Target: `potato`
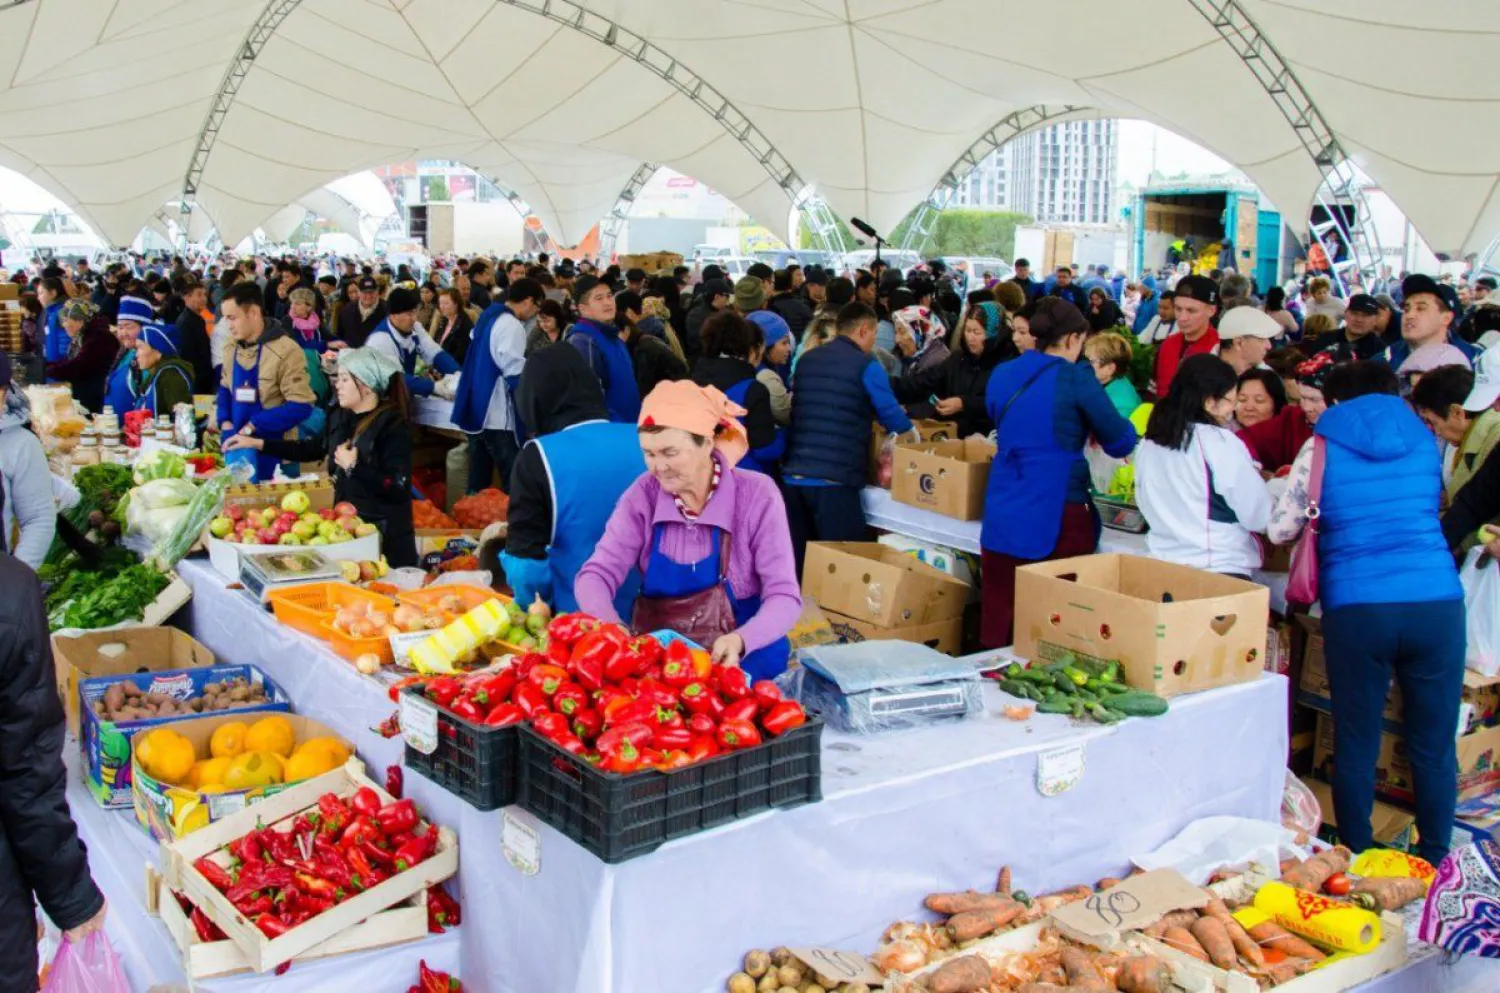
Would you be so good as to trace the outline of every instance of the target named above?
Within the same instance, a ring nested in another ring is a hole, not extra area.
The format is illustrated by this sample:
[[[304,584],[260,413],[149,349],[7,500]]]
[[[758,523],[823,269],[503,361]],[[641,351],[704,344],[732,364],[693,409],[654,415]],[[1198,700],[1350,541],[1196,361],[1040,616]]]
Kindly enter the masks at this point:
[[[188,705],[193,712],[197,713],[201,713],[203,709],[203,698],[193,698]]]
[[[157,716],[160,717],[172,716],[176,715],[177,711],[176,705],[169,700],[160,704],[157,708]]]
[[[753,978],[758,979],[766,974],[771,967],[771,959],[769,954],[763,950],[758,949],[748,952],[745,956],[743,962],[743,972]]]
[[[828,977],[825,975],[814,971],[814,981],[826,991],[835,990],[839,985],[839,981]]]
[[[125,692],[123,683],[114,683],[107,688],[102,699],[103,706],[106,711],[115,711],[125,704]]]
[[[801,993],[826,993],[830,988],[815,982],[805,984],[801,989]]]
[[[856,982],[843,985],[839,993],[871,993],[870,989],[864,982]]]
[[[756,993],[755,979],[743,972],[736,972],[726,983],[726,993]]]
[[[757,993],[774,993],[782,988],[777,978],[776,970],[770,971],[757,982],[756,989]]]
[[[804,970],[796,964],[789,963],[778,967],[778,980],[783,987],[797,987],[804,979]]]
[[[95,714],[101,716],[105,714],[105,707],[103,701],[95,701],[92,705],[92,709]]]
[[[770,954],[772,964],[778,967],[782,966],[794,961],[795,959],[789,949],[783,946],[778,946],[772,950]]]
[[[243,686],[239,686],[230,691],[229,697],[232,701],[241,702],[248,700],[250,694],[248,688]]]

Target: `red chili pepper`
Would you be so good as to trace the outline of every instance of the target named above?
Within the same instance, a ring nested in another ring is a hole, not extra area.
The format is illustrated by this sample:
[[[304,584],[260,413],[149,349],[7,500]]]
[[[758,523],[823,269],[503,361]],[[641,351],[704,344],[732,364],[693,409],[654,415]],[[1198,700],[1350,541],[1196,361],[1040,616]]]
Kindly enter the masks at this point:
[[[190,921],[200,942],[212,942],[225,940],[227,936],[206,915],[200,908],[193,906],[189,915]]]
[[[548,624],[548,632],[550,643],[561,643],[570,647],[587,634],[600,626],[601,622],[592,616],[579,612],[572,612],[559,615]]]
[[[772,707],[761,719],[761,724],[766,733],[774,737],[779,736],[793,729],[804,725],[806,721],[806,714],[801,704],[795,701],[785,700]]]
[[[760,704],[754,697],[750,696],[736,701],[727,705],[724,710],[721,720],[722,722],[735,721],[753,721],[760,710]]]
[[[751,694],[749,679],[745,672],[737,667],[714,666],[714,676],[717,680],[719,692],[725,697],[731,700],[742,700]]]
[[[341,834],[352,818],[349,806],[335,794],[327,793],[318,798],[318,811],[321,816],[321,822],[318,826],[318,834]]]
[[[339,887],[331,881],[306,873],[298,872],[295,877],[299,890],[309,895],[337,901],[339,892]]]
[[[232,905],[244,916],[252,919],[258,914],[265,913],[272,911],[275,905],[272,897],[266,893],[260,893]]]
[[[712,757],[721,752],[715,736],[701,734],[694,737],[687,750],[690,759],[696,763]]]
[[[665,751],[686,749],[691,743],[694,737],[692,732],[684,727],[677,728],[659,727],[654,732],[651,742],[654,747]]]
[[[410,799],[403,799],[381,808],[375,816],[376,823],[387,836],[404,831],[412,830],[417,824],[419,819],[414,802]]]
[[[536,715],[531,719],[531,725],[538,734],[547,739],[555,742],[562,734],[571,734],[568,718],[561,714],[552,712],[544,712]]]
[[[362,787],[353,794],[350,804],[352,810],[357,816],[350,825],[352,829],[359,821],[359,817],[373,817],[383,804],[379,796],[372,788]]]
[[[428,899],[429,907],[436,905],[443,916],[446,926],[456,926],[461,923],[462,917],[460,905],[447,891],[441,884],[432,886],[428,890]]]
[[[696,735],[715,735],[717,728],[717,722],[706,713],[695,713],[687,721],[685,726]]]
[[[356,816],[340,838],[340,844],[347,848],[357,844],[363,840],[376,841],[381,837],[378,826],[373,819],[373,814],[361,814]],[[375,813],[379,808],[379,796],[369,791],[375,799]]]
[[[488,713],[483,722],[486,727],[505,727],[520,723],[527,717],[518,705],[508,702],[502,702],[494,706]]]
[[[561,714],[571,717],[575,713],[588,707],[588,693],[580,683],[568,682],[558,688],[552,697],[552,706]]]
[[[448,707],[457,696],[463,686],[456,678],[449,676],[443,676],[430,680],[424,688],[425,694],[429,700],[441,707]]]
[[[364,853],[356,846],[351,846],[345,853],[349,866],[353,871],[356,883],[363,889],[368,889],[374,885],[376,871]]]
[[[252,831],[231,844],[229,848],[231,854],[237,857],[245,864],[260,863],[264,861],[262,849],[256,832]]]
[[[391,852],[381,847],[372,840],[361,840],[358,844],[358,850],[366,856],[376,867],[391,867],[394,863],[394,857]]]
[[[274,939],[288,932],[292,928],[288,923],[269,913],[265,913],[254,919],[255,926],[268,938]]]
[[[400,872],[410,868],[429,858],[435,852],[438,835],[436,827],[430,826],[425,834],[415,837],[398,848],[395,853],[395,871]]]
[[[568,673],[564,668],[548,664],[534,666],[527,675],[527,681],[531,684],[537,686],[548,697],[553,696],[561,686],[568,682]]]
[[[518,685],[513,696],[513,701],[521,710],[524,715],[529,718],[548,709],[548,699],[542,688],[529,681]]]
[[[599,735],[603,729],[603,719],[599,711],[592,709],[583,709],[573,715],[571,726],[573,733],[582,739],[591,740]]]
[[[754,725],[748,721],[726,721],[721,723],[717,735],[717,742],[726,749],[738,749],[747,748],[761,743],[761,735]]]
[[[768,680],[760,680],[752,683],[751,688],[752,693],[763,709],[769,709],[777,703],[781,702],[785,697],[775,682]]]
[[[221,892],[226,892],[234,886],[235,881],[226,869],[206,857],[194,861],[194,866],[214,888]]]

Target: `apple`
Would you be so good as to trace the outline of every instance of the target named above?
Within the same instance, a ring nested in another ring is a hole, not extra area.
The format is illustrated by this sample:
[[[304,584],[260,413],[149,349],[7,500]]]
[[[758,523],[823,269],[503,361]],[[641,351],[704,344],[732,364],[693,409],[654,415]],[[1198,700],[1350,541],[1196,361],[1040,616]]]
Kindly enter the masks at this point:
[[[315,512],[309,511],[304,513],[299,517],[299,521],[310,523],[315,526],[323,519]]]
[[[344,501],[336,504],[333,508],[336,517],[344,517],[357,516],[358,512],[357,508],[350,502]]]
[[[281,534],[273,528],[267,527],[261,529],[258,533],[261,543],[266,544],[276,544]]]
[[[329,536],[329,543],[334,544],[343,543],[352,540],[352,536],[346,531],[341,528],[337,528],[332,535]]]
[[[224,515],[233,521],[238,522],[244,519],[245,515],[244,508],[240,506],[232,506],[225,508]]]
[[[290,533],[294,525],[290,524],[284,520],[278,520],[271,528],[278,536]]]
[[[295,524],[299,519],[298,515],[284,510],[282,513],[278,515],[277,520],[286,522],[289,524]]]
[[[321,518],[325,520],[331,521],[335,519],[337,515],[332,508],[324,508],[317,512]]]
[[[242,533],[248,529],[252,528],[251,522],[242,519],[236,522],[233,529],[236,534]]]
[[[209,526],[210,532],[214,537],[222,539],[233,532],[235,524],[233,520],[225,516],[214,517]]]
[[[317,534],[325,539],[330,538],[335,531],[340,529],[333,521],[325,520],[317,526]]]
[[[295,534],[288,532],[280,535],[278,541],[278,545],[289,546],[295,545],[299,546],[303,544],[303,540]]]
[[[222,538],[222,540],[228,543],[239,543],[239,536],[232,532]]]
[[[376,534],[379,530],[375,525],[361,522],[355,528],[353,532],[356,538],[361,538]]]
[[[352,532],[357,525],[357,518],[350,516],[342,516],[335,521],[339,527],[348,532]]]
[[[276,521],[279,515],[275,508],[265,508],[259,514],[261,521],[263,527],[268,527]]]
[[[262,543],[258,532],[251,530],[247,530],[240,536],[240,543],[246,545],[258,545]]]
[[[304,520],[299,522],[292,526],[291,533],[304,541],[310,539],[316,535],[317,529],[315,525]]]
[[[282,498],[281,505],[281,510],[295,514],[300,515],[308,511],[310,506],[310,500],[305,492],[301,490],[294,490]]]
[[[325,546],[329,544],[328,539],[320,535],[309,538],[306,540],[306,544],[310,546]]]
[[[372,561],[363,561],[358,563],[361,581],[368,582],[375,580],[378,576],[378,566]]]

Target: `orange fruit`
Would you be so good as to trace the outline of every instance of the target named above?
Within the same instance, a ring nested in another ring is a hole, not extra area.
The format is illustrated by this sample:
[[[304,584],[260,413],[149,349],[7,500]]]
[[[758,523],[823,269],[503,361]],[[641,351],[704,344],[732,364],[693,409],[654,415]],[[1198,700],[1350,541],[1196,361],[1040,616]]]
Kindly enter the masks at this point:
[[[219,726],[212,734],[210,742],[210,754],[216,758],[232,758],[246,750],[245,739],[249,728],[244,722],[232,721]]]
[[[279,715],[271,715],[257,721],[249,727],[244,739],[244,750],[251,752],[272,752],[284,758],[290,756],[296,743],[295,733],[288,719]]]

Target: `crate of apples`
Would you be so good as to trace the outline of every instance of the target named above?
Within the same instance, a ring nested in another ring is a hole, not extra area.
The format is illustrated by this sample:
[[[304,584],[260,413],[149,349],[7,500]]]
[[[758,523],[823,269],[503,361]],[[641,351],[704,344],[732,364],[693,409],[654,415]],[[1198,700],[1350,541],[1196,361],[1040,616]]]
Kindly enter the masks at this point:
[[[209,533],[218,540],[245,545],[321,546],[336,545],[377,534],[377,526],[361,520],[353,504],[344,502],[319,510],[311,509],[308,495],[299,490],[287,494],[278,505],[259,508],[229,506],[209,523]]]

